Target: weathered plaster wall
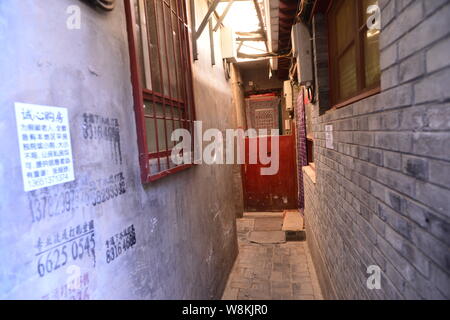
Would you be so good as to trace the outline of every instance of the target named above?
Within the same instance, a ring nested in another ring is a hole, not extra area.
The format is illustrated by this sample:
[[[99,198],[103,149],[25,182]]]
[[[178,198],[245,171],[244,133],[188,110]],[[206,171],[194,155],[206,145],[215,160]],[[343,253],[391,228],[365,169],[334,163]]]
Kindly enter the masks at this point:
[[[0,120],[0,177],[0,298],[14,299],[69,298],[73,296],[94,299],[170,299],[183,298],[198,299],[219,298],[237,252],[233,180],[233,168],[229,166],[197,166],[146,186],[141,183],[131,83],[124,8],[122,0],[113,12],[106,14],[96,11],[80,2],[71,0],[23,1],[8,0],[0,2],[0,106],[2,113]],[[74,182],[26,193],[23,189],[14,110],[14,101],[68,108],[76,179]],[[197,120],[204,120],[204,127],[234,128],[235,121],[230,84],[225,79],[221,65],[212,67],[209,61],[209,42],[206,33],[199,42],[200,58],[193,66]],[[90,115],[119,120],[121,157],[116,156],[111,141],[85,139],[83,122]],[[116,242],[133,225],[137,243],[108,263],[106,249],[113,236]],[[82,8],[82,29],[70,31],[66,27],[66,8],[74,3]],[[57,247],[47,254],[36,257],[39,238],[46,244],[47,238]],[[93,220],[93,232],[79,238],[75,246],[73,239],[62,245],[63,232],[78,234],[92,229]],[[79,270],[81,278],[80,288],[67,292],[67,284]],[[37,264],[46,264],[49,258],[54,265],[40,277]],[[86,246],[88,241],[89,249],[73,258],[72,248]],[[57,259],[64,265],[54,271]],[[113,191],[106,198],[104,191],[109,189]]]
[[[245,95],[244,84],[241,72],[236,64],[231,64],[231,83],[232,87],[235,106],[236,109],[237,127],[245,129],[246,127],[245,100]]]
[[[241,72],[245,90],[247,94],[257,91],[275,90],[283,88],[283,82],[278,79],[275,75],[271,78],[269,78],[269,60],[261,60],[259,61],[255,61],[243,62],[239,63],[239,67]],[[248,83],[251,81],[253,82],[253,87]]]
[[[450,15],[450,1],[412,1],[380,0],[382,27],[380,44],[381,56],[381,93],[338,110],[325,112],[328,107],[326,29],[324,17],[316,14],[313,24],[319,101],[313,108],[314,153],[316,169],[316,181],[310,169],[304,169],[305,207],[307,238],[325,297],[344,299],[449,299],[450,295],[450,200],[450,116],[448,84],[450,80],[448,53],[450,30],[448,26]],[[366,285],[367,267],[377,265],[382,269],[380,290],[369,290]],[[333,125],[334,149],[325,148],[325,125]]]
[[[245,94],[243,86],[242,76],[239,69],[236,64],[231,64],[230,75],[231,86],[233,94],[233,103],[235,107],[236,125],[237,128],[241,128],[245,130],[247,128],[245,110]],[[235,197],[234,201],[235,205],[236,217],[241,218],[244,212],[244,197],[243,192],[242,169],[242,165],[234,165],[233,168],[233,180],[235,191],[234,193]],[[237,147],[235,149],[237,152]]]

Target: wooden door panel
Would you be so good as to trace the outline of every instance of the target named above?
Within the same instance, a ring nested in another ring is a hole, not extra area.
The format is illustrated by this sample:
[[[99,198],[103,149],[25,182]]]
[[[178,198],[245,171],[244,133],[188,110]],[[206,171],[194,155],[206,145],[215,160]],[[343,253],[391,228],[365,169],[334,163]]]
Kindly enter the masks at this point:
[[[254,138],[257,142],[261,139],[268,139],[267,144],[267,152],[273,155],[276,150],[272,150],[271,141],[270,137],[246,138],[246,163],[243,167],[244,191],[245,206],[247,211],[280,211],[288,209],[297,209],[297,192],[295,146],[295,135],[279,136],[279,169],[277,174],[270,176],[265,176],[261,175],[261,168],[266,167],[270,167],[270,164],[266,165],[262,165],[258,158],[258,164],[249,164],[249,156],[250,141]]]

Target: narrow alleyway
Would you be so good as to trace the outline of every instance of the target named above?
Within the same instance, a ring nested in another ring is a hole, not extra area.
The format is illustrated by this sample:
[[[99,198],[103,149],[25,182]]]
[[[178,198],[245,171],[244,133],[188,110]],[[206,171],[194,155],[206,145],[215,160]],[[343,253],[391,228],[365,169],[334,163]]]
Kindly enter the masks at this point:
[[[256,217],[252,215],[237,220],[237,227],[239,247],[239,254],[228,280],[227,286],[223,295],[223,300],[323,300],[322,295],[310,254],[305,241],[296,241],[280,243],[265,244],[255,243],[248,240],[250,232],[271,231],[266,233],[266,238],[276,236],[281,230],[282,218],[274,217],[278,214],[266,214],[270,216]]]
[[[197,318],[214,309],[206,300],[450,300],[450,39],[450,0],[63,0],[29,1],[0,0],[0,151],[0,300],[186,300],[189,311],[165,307],[166,318]]]

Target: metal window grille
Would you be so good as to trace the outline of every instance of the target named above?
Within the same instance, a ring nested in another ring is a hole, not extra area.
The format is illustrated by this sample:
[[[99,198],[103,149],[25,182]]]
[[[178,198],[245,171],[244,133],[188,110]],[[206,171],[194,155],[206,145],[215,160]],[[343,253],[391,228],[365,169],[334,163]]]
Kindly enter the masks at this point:
[[[176,129],[187,129],[192,135],[195,116],[190,59],[189,35],[185,2],[181,0],[124,0],[126,9],[134,95],[142,178],[143,182],[150,182],[189,167],[193,161],[189,163],[178,165],[172,162],[171,155],[173,147],[178,143],[171,140],[172,132]]]

